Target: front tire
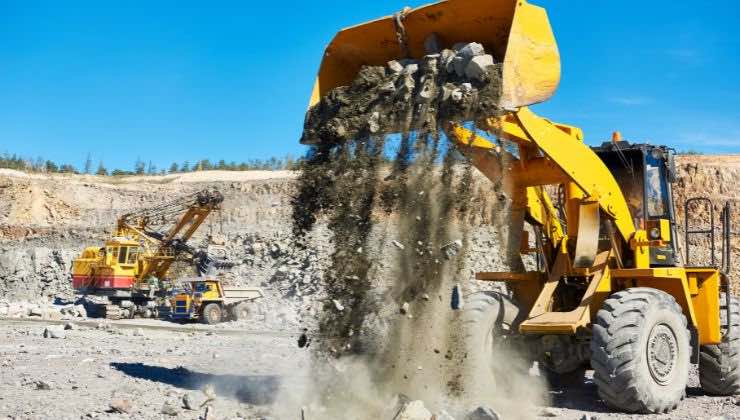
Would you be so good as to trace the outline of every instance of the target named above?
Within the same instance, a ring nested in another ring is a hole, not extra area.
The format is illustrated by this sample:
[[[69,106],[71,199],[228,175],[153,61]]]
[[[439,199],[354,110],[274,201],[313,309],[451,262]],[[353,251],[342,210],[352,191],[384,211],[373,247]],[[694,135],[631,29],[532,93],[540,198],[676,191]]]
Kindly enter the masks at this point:
[[[223,311],[221,306],[217,303],[208,303],[203,309],[201,316],[202,322],[209,325],[212,325],[220,323],[223,317]]]
[[[633,413],[665,413],[675,408],[685,395],[688,378],[690,358],[690,348],[687,321],[680,307],[672,296],[660,290],[649,288],[631,288],[613,294],[598,312],[594,326],[591,347],[591,363],[594,370],[594,379],[600,396],[609,407]]]
[[[730,307],[732,327],[727,335],[728,324],[726,300],[724,292],[720,297],[720,311],[722,342],[718,345],[705,345],[700,347],[699,377],[702,389],[708,394],[720,396],[728,396],[740,394],[740,303],[735,297],[731,297]]]

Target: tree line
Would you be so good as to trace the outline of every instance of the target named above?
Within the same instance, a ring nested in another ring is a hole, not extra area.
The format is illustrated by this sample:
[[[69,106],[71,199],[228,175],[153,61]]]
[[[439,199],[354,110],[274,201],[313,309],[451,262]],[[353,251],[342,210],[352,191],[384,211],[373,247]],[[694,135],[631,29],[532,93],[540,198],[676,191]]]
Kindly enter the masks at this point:
[[[145,175],[160,175],[212,170],[240,171],[263,170],[296,170],[299,162],[290,155],[281,158],[273,157],[266,159],[252,159],[242,162],[220,160],[216,162],[206,159],[192,161],[174,162],[166,168],[160,168],[151,161],[147,161],[137,158],[134,163],[131,170],[118,168],[109,169],[102,161],[94,162],[92,156],[88,154],[82,168],[78,168],[71,164],[65,163],[59,163],[41,158],[29,159],[17,155],[5,153],[0,156],[0,168],[4,168],[37,173],[56,173],[93,174],[103,176]]]

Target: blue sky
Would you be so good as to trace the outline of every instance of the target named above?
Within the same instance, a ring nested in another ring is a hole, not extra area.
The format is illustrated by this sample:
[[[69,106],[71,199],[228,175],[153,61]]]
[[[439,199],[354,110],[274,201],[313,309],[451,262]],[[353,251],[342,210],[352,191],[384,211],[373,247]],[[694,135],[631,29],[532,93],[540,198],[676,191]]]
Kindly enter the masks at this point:
[[[130,169],[136,157],[152,158],[158,166],[202,158],[236,160],[304,153],[298,142],[305,109],[324,46],[339,28],[400,10],[404,3],[390,0],[355,2],[342,1],[220,2],[158,1],[44,1],[0,0],[0,150],[32,157],[40,156],[81,166],[87,153],[111,167]],[[740,153],[740,12],[733,1],[711,2],[636,1],[532,0],[547,8],[562,52],[563,78],[559,91],[551,101],[536,107],[536,111],[554,120],[583,127],[589,143],[597,144],[619,129],[627,139],[666,144],[681,150],[695,150],[707,153]],[[413,7],[424,1],[406,2]]]

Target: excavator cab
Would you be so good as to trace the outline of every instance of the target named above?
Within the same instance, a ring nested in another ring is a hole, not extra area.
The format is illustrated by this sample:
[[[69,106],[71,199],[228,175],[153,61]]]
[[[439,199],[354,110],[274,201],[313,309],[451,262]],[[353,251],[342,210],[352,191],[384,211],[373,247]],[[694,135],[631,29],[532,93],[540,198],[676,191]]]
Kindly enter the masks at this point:
[[[668,147],[645,144],[631,144],[627,141],[615,140],[594,148],[595,152],[611,172],[619,185],[628,205],[636,229],[647,231],[648,239],[658,245],[650,247],[650,265],[656,267],[672,267],[681,265],[675,241],[677,237],[675,209],[673,201],[671,184],[675,181],[674,151]]]

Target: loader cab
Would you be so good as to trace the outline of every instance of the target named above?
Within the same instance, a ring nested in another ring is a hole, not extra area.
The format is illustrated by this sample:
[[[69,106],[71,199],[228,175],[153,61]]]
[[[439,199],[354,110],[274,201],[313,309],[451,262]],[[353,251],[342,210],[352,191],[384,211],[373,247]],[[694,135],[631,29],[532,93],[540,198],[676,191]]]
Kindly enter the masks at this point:
[[[651,266],[675,266],[680,265],[675,241],[676,235],[675,212],[671,185],[675,180],[674,151],[668,147],[645,144],[631,144],[625,141],[611,141],[593,149],[609,169],[619,185],[626,199],[636,229],[644,229],[651,241],[661,241],[664,245],[650,248],[650,258]]]

